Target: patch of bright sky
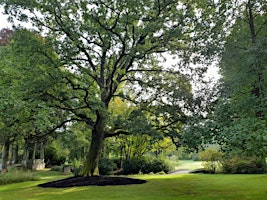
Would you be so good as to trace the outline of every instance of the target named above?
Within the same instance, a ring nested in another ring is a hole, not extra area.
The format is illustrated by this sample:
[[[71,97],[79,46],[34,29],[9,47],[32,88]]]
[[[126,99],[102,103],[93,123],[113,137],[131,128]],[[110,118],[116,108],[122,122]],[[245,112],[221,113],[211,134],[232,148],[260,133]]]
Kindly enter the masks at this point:
[[[3,15],[3,9],[4,8],[0,7],[0,29],[7,28],[11,28],[12,26],[10,23],[9,24],[7,19],[9,17],[7,15]]]
[[[12,28],[13,24],[9,22],[8,21],[8,16],[3,14],[4,10],[2,6],[0,6],[0,30],[4,28]],[[21,25],[24,27],[28,28],[32,28],[31,24],[27,23],[22,23],[15,20],[15,22],[14,20],[16,26]]]

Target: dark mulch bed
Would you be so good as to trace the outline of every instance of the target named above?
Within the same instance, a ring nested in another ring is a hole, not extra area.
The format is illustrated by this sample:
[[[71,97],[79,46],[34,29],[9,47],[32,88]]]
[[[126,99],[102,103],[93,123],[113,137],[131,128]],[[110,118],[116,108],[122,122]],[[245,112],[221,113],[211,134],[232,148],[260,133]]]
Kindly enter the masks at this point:
[[[94,176],[92,177],[72,177],[61,180],[50,182],[38,185],[39,187],[50,188],[65,188],[69,187],[86,186],[104,186],[113,185],[111,186],[118,185],[123,185],[138,184],[142,184],[148,182],[144,180],[130,178],[122,177],[102,176]]]

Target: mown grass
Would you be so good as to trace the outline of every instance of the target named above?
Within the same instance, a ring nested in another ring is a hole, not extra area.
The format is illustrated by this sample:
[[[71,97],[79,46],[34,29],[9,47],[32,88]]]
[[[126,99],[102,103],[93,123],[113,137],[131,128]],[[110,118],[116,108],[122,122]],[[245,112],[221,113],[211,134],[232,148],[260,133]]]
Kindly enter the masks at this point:
[[[188,170],[192,170],[200,168],[203,168],[202,163],[202,161],[185,160],[184,160],[179,160],[175,168],[177,170],[187,169]]]
[[[77,199],[81,200],[85,199],[96,200],[164,200],[226,200],[241,200],[260,200],[267,199],[267,175],[201,175],[197,174],[177,175],[146,175],[134,176],[132,177],[148,180],[146,184],[139,185],[117,186],[107,186],[101,187],[97,186],[77,187],[62,189],[45,188],[47,189],[37,187],[37,185],[54,179],[64,178],[64,176],[50,172],[35,173],[42,180],[0,186],[0,200],[12,200],[16,199],[25,200],[50,200],[54,199],[61,200],[70,200]]]

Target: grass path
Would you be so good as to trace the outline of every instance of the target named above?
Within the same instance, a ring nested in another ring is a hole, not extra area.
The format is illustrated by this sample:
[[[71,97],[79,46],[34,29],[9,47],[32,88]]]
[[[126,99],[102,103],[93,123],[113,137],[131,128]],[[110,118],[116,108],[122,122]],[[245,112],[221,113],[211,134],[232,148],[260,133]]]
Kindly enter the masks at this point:
[[[146,184],[139,185],[119,186],[107,186],[101,187],[95,186],[81,187],[77,187],[62,189],[41,188],[37,187],[38,184],[46,182],[52,179],[64,178],[64,176],[60,176],[46,172],[37,175],[43,179],[36,181],[0,186],[0,200],[77,200],[116,200],[193,200],[241,200],[262,200],[267,199],[267,175],[203,175],[197,174],[175,175],[147,175],[133,176],[136,178],[144,179],[148,181]]]
[[[174,168],[177,170],[182,170],[186,169],[187,170],[191,170],[198,169],[203,167],[202,164],[202,162],[201,161],[185,160],[179,160],[177,167]]]

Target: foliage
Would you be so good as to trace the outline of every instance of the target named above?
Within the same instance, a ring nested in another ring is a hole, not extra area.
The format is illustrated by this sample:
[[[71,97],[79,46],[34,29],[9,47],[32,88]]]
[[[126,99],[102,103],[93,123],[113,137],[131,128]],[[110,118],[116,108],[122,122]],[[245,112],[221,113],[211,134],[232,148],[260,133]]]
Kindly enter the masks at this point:
[[[164,172],[166,173],[172,170],[172,168],[168,162],[166,160],[157,158],[150,159],[146,158],[131,158],[133,159],[125,160],[123,163],[123,169],[122,173],[126,175],[129,174],[136,174],[141,173],[145,174],[154,173]]]
[[[9,184],[22,182],[31,181],[35,181],[39,179],[35,177],[34,177],[32,173],[33,172],[22,170],[18,170],[14,168],[10,168],[8,172],[4,173],[0,173],[0,185],[4,185]]]
[[[57,165],[55,165],[51,167],[52,172],[53,171],[60,172],[64,172],[64,166],[62,165],[57,166],[59,165]]]
[[[223,153],[215,149],[212,148],[208,148],[198,154],[199,159],[202,161],[204,161],[203,164],[202,164],[205,169],[206,170],[210,173],[214,173],[219,171],[221,167],[221,162],[223,158]]]
[[[258,1],[243,1],[238,9],[240,9],[238,16],[235,20],[231,31],[227,36],[224,46],[224,50],[220,53],[218,66],[222,76],[217,88],[218,91],[217,96],[213,97],[213,103],[209,105],[210,109],[206,116],[193,121],[186,128],[188,132],[185,137],[192,141],[192,147],[196,146],[200,149],[207,144],[219,144],[224,152],[229,155],[234,152],[241,156],[248,157],[254,156],[264,158],[267,156],[266,142],[267,140],[266,123],[267,116],[266,103],[265,99],[267,92],[266,77],[267,79],[266,66],[267,62],[266,57],[266,36],[267,30],[264,24],[267,19],[266,3],[260,0]]]
[[[106,158],[101,158],[99,162],[99,174],[102,175],[111,175],[113,172],[115,168],[116,170],[116,164],[113,162],[114,161]]]
[[[267,62],[266,57],[266,52],[261,50],[266,48],[266,26],[262,25],[262,21],[266,21],[267,13],[264,5],[266,4],[259,0],[256,4],[249,1],[245,3],[243,16],[237,20],[233,30],[225,46],[225,51],[222,55],[220,66],[223,77],[222,79],[223,85],[221,92],[221,98],[215,114],[215,118],[220,135],[216,137],[221,143],[225,143],[226,148],[231,151],[238,151],[239,155],[263,157],[262,158],[266,157],[266,143],[267,139],[266,124],[266,103],[264,99],[266,94],[266,71],[265,67]],[[244,19],[248,19],[249,24]]]
[[[49,42],[44,42],[43,38],[35,33],[29,31],[16,29],[13,34],[7,46],[1,47],[1,71],[1,78],[0,85],[1,89],[0,96],[1,111],[0,118],[1,139],[6,145],[18,145],[20,148],[30,146],[37,142],[45,143],[47,135],[54,132],[58,128],[58,124],[62,124],[63,112],[59,113],[57,109],[50,107],[49,100],[43,98],[45,93],[54,86],[55,81],[58,77],[58,73],[54,70],[50,68],[51,62],[44,54],[49,55],[54,58],[53,51]],[[38,53],[41,48],[43,52],[43,56]],[[49,75],[53,74],[53,78]]]
[[[5,11],[9,16],[10,21],[17,19],[21,21],[31,22],[37,33],[46,35],[42,46],[35,47],[44,47],[48,44],[53,50],[48,53],[47,48],[35,48],[45,63],[41,68],[32,68],[38,71],[43,69],[51,77],[39,76],[31,82],[43,89],[43,99],[49,100],[49,108],[60,110],[63,115],[60,119],[53,120],[46,118],[45,122],[51,121],[59,127],[70,121],[85,122],[92,133],[90,148],[87,154],[83,172],[84,175],[93,175],[98,173],[98,162],[102,146],[105,138],[121,134],[143,133],[168,135],[178,142],[180,138],[179,130],[187,118],[187,114],[194,111],[194,99],[188,71],[201,74],[206,69],[187,68],[189,62],[204,62],[206,57],[212,55],[216,49],[216,42],[222,35],[217,33],[228,28],[225,22],[228,15],[224,12],[228,4],[214,1],[156,1],[148,0],[126,1],[117,0],[113,1],[105,0],[101,1],[85,0],[76,1],[60,0],[34,0],[25,2],[18,0],[1,0],[0,4],[5,6]],[[128,123],[113,123],[113,118],[109,110],[111,102],[115,97],[134,104],[136,108],[129,119]],[[167,67],[162,64],[166,59],[166,52],[180,58],[176,66]],[[25,40],[28,45],[32,47],[32,43]],[[46,122],[42,129],[48,128]],[[30,60],[23,59],[26,63]],[[40,83],[46,83],[43,87]]]
[[[54,140],[51,144],[46,147],[45,152],[45,161],[48,166],[54,165],[58,165],[59,166],[63,164],[64,164],[68,157],[68,150],[63,148],[60,143],[59,144],[57,140]]]
[[[226,159],[222,161],[222,171],[223,173],[232,174],[253,174],[266,173],[267,171],[267,165],[265,160],[261,158],[255,157],[245,157],[233,156],[232,158]]]

